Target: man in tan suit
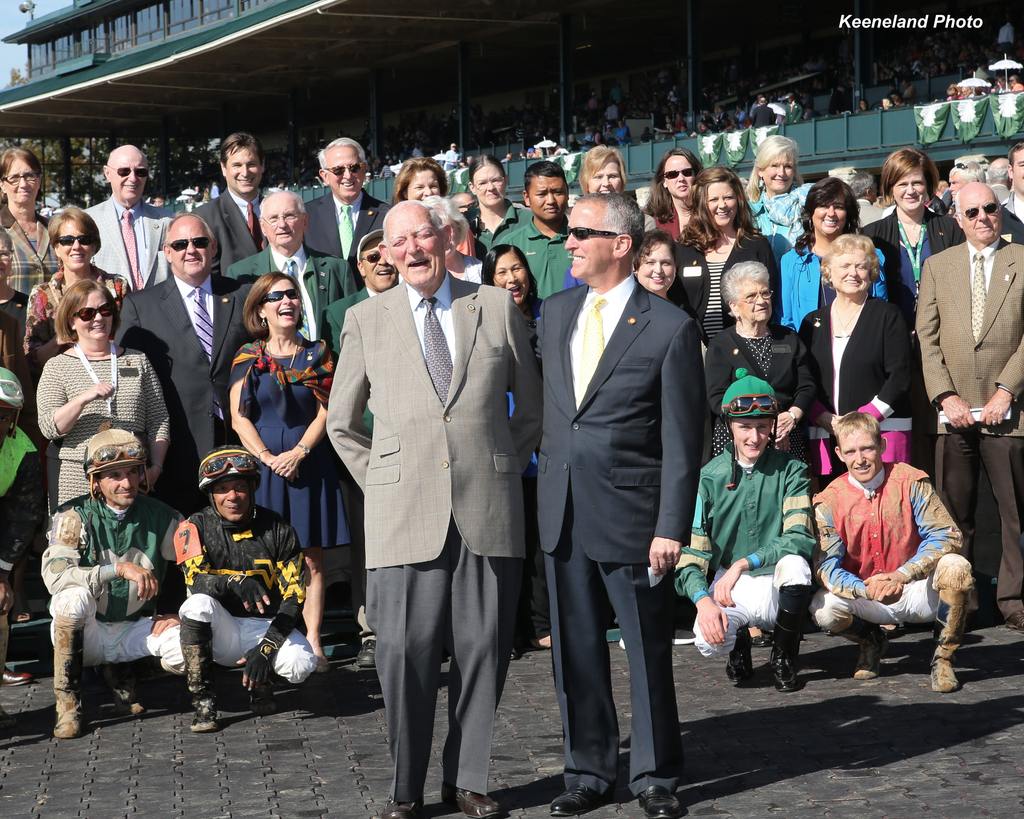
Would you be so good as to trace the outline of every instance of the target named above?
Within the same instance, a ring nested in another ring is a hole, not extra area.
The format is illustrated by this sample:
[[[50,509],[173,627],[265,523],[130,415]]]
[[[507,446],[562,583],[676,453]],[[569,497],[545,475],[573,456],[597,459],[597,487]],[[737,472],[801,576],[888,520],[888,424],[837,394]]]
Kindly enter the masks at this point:
[[[394,776],[384,819],[418,817],[431,748],[436,694],[443,648],[450,652],[449,731],[444,749],[442,798],[474,817],[498,816],[502,810],[486,795],[493,720],[510,657],[524,546],[521,476],[540,437],[541,386],[525,323],[506,291],[461,282],[447,273],[443,259],[452,234],[420,202],[404,202],[391,209],[385,220],[382,249],[401,275],[403,284],[351,308],[346,317],[326,427],[336,449],[365,494],[365,541],[368,621],[377,635],[377,666],[385,702]],[[372,437],[363,421],[366,408],[373,413]],[[512,394],[515,410],[509,415],[508,393]]]
[[[941,497],[964,534],[964,555],[971,559],[974,534],[979,468],[984,465],[997,502],[1002,528],[1002,555],[997,584],[997,603],[1009,628],[1024,632],[1024,604],[1022,598],[1024,559],[1021,549],[1021,519],[1024,514],[1024,419],[1020,399],[1024,386],[1024,247],[1001,239],[1001,213],[996,196],[986,184],[974,182],[963,185],[958,194],[959,209],[957,218],[966,234],[967,244],[948,249],[926,260],[921,278],[916,327],[921,347],[925,384],[929,398],[940,408],[936,454],[936,485]]]

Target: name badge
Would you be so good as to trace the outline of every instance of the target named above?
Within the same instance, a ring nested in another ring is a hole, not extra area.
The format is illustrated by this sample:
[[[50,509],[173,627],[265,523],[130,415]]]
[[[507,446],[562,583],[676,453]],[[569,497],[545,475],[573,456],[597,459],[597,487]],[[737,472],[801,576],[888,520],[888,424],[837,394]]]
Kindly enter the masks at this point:
[[[129,377],[139,377],[139,369],[135,367],[124,367],[119,369],[119,375]]]
[[[700,277],[702,274],[702,270],[701,266],[688,266],[683,268],[683,278],[696,277]]]
[[[792,351],[790,347],[786,344],[772,344],[772,354],[790,354]]]

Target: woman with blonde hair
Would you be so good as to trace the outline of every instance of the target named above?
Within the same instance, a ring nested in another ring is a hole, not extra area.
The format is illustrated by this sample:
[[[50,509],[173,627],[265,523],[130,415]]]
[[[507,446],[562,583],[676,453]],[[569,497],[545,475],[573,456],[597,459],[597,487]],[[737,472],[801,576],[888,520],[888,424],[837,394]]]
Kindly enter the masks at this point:
[[[811,423],[810,436],[818,445],[811,450],[812,471],[816,474],[833,474],[846,468],[834,453],[834,426],[837,419],[852,411],[864,412],[879,421],[886,445],[882,455],[885,462],[904,462],[909,460],[911,417],[909,394],[911,379],[911,335],[898,307],[882,298],[872,298],[871,291],[880,276],[880,266],[874,245],[869,237],[844,233],[833,240],[821,263],[821,282],[836,293],[833,302],[809,313],[803,321],[799,334],[810,353],[810,362],[816,385],[816,399],[809,412]]]
[[[769,241],[777,261],[792,248],[803,231],[801,219],[804,203],[811,184],[804,184],[798,170],[799,146],[794,140],[775,134],[763,140],[756,152],[754,165],[746,189],[747,195],[755,222],[759,230]]]
[[[428,157],[413,157],[404,162],[396,178],[392,200],[392,205],[407,200],[421,200],[428,196],[446,196],[448,192],[448,182],[446,173],[438,162]]]
[[[593,148],[584,154],[579,176],[580,187],[584,194],[622,193],[625,189],[627,174],[624,158],[617,148],[601,145]]]

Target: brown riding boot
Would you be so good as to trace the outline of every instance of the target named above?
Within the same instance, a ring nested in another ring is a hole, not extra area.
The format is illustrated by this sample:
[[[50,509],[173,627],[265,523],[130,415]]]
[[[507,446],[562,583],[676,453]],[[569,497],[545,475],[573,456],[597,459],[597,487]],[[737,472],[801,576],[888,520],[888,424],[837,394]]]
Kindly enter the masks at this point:
[[[83,659],[83,629],[77,628],[74,622],[58,616],[54,621],[54,675],[53,680],[55,699],[56,719],[53,736],[62,739],[75,738],[81,735],[83,722],[80,692],[80,687]]]
[[[940,601],[936,616],[935,631],[936,646],[931,665],[931,687],[934,692],[949,693],[959,689],[959,683],[952,665],[953,656],[962,643],[967,611],[967,592],[939,591]]]
[[[119,715],[140,715],[146,710],[135,698],[136,677],[131,663],[117,663],[115,664],[107,664],[102,667],[103,676],[114,697],[115,713]]]
[[[217,720],[217,712],[213,673],[212,644],[208,640],[198,644],[182,644],[181,648],[185,663],[187,687],[191,694],[194,713],[190,730],[195,733],[217,732],[220,726]]]

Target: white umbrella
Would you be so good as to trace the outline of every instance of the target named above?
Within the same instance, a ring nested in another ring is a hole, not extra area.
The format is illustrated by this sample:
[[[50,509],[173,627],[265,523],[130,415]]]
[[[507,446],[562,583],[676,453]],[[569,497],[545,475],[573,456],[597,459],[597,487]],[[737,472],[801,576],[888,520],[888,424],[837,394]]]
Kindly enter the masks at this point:
[[[556,147],[558,143],[546,138],[534,145],[535,148],[540,149],[547,149]]]
[[[1004,71],[1004,81],[1008,88],[1008,70],[1021,70],[1024,66],[1015,60],[1007,59],[1004,53],[1004,58],[989,66],[989,71]]]
[[[782,105],[778,103],[768,103],[769,108],[778,115],[782,116],[786,116],[786,108]]]
[[[198,190],[191,188],[187,188],[181,191],[181,196],[190,197],[198,195]]]
[[[436,161],[442,164],[445,158],[445,154],[444,153],[440,153],[438,154],[433,156],[432,158]]]
[[[956,84],[960,87],[975,88],[986,88],[991,86],[991,83],[983,79],[973,77],[961,81]]]

